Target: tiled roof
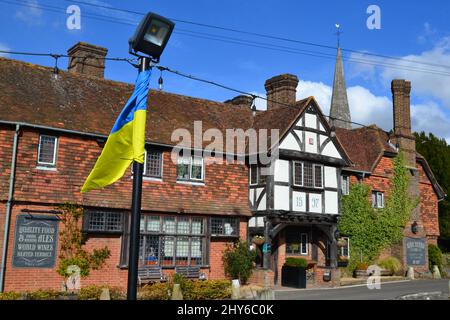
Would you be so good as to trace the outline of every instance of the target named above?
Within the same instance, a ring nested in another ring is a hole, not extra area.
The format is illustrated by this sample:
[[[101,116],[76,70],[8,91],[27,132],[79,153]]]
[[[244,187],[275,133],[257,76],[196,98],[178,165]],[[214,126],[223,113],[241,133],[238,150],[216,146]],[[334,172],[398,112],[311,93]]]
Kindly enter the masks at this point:
[[[374,125],[350,130],[336,127],[336,133],[339,140],[345,149],[354,165],[348,168],[359,171],[371,172],[378,161],[385,151],[392,152],[397,152],[389,143],[389,137],[387,133]]]
[[[0,99],[1,113],[0,120],[26,123],[89,133],[107,135],[126,101],[133,89],[134,85],[61,71],[57,79],[53,79],[53,69],[10,59],[0,58]],[[218,102],[158,91],[151,90],[148,97],[147,141],[167,145],[175,145],[178,141],[172,142],[171,137],[174,130],[183,128],[193,132],[194,121],[202,121],[202,131],[217,127],[226,136],[226,129],[239,128],[245,130],[252,128],[279,129],[281,133],[287,130],[287,125],[297,117],[301,108],[282,107],[275,111],[259,112],[254,118],[250,107]],[[206,140],[203,147],[211,143]],[[297,106],[304,106],[300,101]]]

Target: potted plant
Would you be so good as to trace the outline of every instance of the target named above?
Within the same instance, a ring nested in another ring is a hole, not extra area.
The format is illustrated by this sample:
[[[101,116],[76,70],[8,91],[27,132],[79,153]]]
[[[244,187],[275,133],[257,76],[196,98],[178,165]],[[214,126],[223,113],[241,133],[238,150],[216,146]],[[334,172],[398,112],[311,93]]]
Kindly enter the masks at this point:
[[[264,236],[259,235],[255,235],[252,239],[252,242],[257,245],[261,245],[264,244],[265,240]]]
[[[356,268],[354,272],[354,276],[357,278],[363,278],[368,277],[367,271],[368,267],[368,264],[366,263],[361,263],[363,262],[356,264]]]
[[[287,258],[282,268],[282,286],[298,288],[306,288],[306,272],[308,265],[307,260],[303,258]]]

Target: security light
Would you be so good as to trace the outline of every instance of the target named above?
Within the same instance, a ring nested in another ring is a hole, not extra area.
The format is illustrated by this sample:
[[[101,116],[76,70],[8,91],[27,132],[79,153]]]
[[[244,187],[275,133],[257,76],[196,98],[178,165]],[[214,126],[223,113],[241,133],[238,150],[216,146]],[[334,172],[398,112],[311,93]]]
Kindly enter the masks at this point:
[[[170,37],[175,25],[174,23],[166,18],[150,12],[142,19],[133,36],[129,41],[130,49],[130,53],[135,55],[139,52],[147,55],[158,61]]]

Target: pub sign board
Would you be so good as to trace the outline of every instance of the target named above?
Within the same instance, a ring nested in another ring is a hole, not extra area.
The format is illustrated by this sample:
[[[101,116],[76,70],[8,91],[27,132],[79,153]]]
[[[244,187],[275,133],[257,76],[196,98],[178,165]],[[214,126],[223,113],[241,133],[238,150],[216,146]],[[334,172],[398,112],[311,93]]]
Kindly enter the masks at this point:
[[[53,268],[55,264],[56,258],[58,231],[58,221],[55,216],[46,216],[42,215],[36,216],[31,216],[27,214],[17,216],[16,222],[14,244],[13,263],[13,267],[20,268]]]
[[[410,266],[423,266],[427,264],[426,257],[426,253],[427,243],[425,239],[421,238],[405,238],[405,245],[407,265]]]

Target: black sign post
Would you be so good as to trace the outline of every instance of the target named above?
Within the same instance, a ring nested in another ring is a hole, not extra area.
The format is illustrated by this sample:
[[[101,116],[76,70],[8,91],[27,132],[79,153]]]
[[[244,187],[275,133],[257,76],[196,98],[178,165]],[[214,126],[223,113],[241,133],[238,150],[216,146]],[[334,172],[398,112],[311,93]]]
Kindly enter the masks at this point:
[[[58,233],[58,220],[53,216],[31,216],[27,214],[22,214],[17,216],[16,222],[14,244],[13,262],[13,267],[20,268],[53,268],[56,260],[56,256]]]

